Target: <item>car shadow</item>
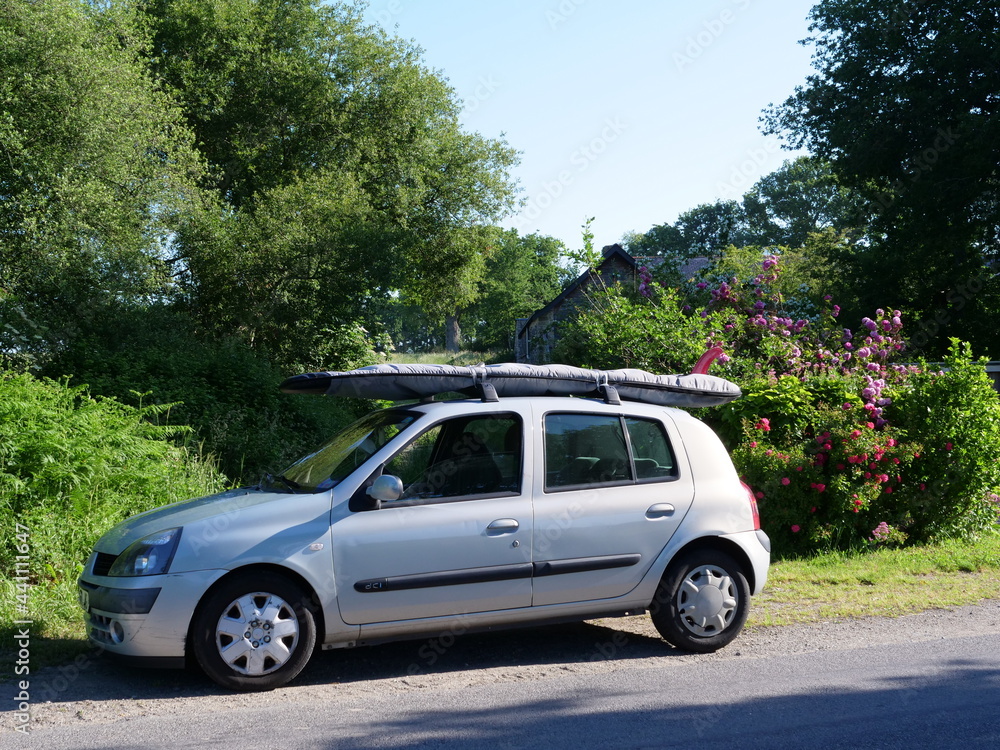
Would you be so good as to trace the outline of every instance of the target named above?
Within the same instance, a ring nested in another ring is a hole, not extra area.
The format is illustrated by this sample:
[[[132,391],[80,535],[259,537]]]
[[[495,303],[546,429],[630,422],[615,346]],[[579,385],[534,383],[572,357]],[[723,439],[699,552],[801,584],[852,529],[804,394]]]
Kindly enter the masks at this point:
[[[297,684],[323,684],[331,682],[350,682],[411,676],[441,674],[463,670],[536,665],[569,665],[612,660],[623,661],[684,652],[674,649],[661,639],[617,629],[595,622],[580,622],[569,624],[515,628],[502,631],[458,635],[448,632],[418,640],[397,642],[351,649],[321,652],[297,680]]]
[[[471,634],[455,634],[450,631],[429,638],[317,652],[303,672],[291,683],[291,687],[330,685],[448,673],[460,671],[535,665],[576,665],[601,661],[622,661],[685,653],[671,647],[662,639],[608,627],[601,621],[530,627]],[[218,686],[196,668],[180,669],[141,668],[125,665],[96,648],[90,648],[59,664],[33,671],[30,689],[34,704],[125,699],[163,699],[232,694]],[[16,681],[0,684],[1,696],[17,690]],[[72,654],[74,642],[48,644]]]

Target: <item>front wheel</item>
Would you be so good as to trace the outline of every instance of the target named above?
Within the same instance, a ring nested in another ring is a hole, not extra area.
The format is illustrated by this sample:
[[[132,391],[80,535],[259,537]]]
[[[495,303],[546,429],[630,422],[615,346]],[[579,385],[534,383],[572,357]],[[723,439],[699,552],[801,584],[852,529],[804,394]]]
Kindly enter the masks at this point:
[[[650,609],[652,622],[661,635],[670,643],[678,648],[699,653],[708,653],[726,646],[738,636],[747,618],[750,596],[748,583],[738,562],[725,552],[705,549],[693,551],[681,556],[670,565],[662,578]]]
[[[282,575],[270,572],[246,573],[234,575],[204,600],[195,615],[192,627],[192,646],[197,663],[212,680],[226,688],[244,691],[262,691],[276,688],[292,680],[305,666],[313,652],[316,640],[316,628],[312,605],[302,588]]]

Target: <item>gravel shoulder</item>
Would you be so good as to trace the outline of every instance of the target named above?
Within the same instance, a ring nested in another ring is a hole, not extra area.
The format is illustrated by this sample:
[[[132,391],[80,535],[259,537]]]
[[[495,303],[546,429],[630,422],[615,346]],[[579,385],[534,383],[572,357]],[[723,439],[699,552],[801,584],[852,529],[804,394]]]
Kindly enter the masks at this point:
[[[420,689],[457,690],[479,685],[541,680],[573,673],[597,673],[630,670],[683,668],[686,664],[831,650],[850,650],[878,644],[929,641],[1000,633],[1000,598],[951,610],[935,610],[893,618],[871,618],[746,630],[734,644],[714,654],[694,655],[671,648],[658,636],[647,616],[602,620],[568,625],[459,636],[444,634],[438,638],[345,650],[320,652],[293,685],[264,694],[235,694],[220,689],[200,674],[180,671],[130,669],[91,653],[63,666],[46,668],[30,675],[30,729],[85,723],[115,723],[143,716],[174,716],[183,720],[233,708],[315,704],[327,712],[338,703],[354,702],[364,698]],[[4,716],[3,735],[13,726],[16,685],[8,681],[0,686]]]

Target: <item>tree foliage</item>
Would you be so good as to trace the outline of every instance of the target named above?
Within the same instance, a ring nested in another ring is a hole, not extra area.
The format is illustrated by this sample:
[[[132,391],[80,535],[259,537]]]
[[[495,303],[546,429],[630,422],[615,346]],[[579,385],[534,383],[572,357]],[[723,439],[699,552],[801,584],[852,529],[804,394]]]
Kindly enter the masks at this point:
[[[1000,8],[985,0],[927,0],[886,4],[875,0],[823,0],[812,10],[809,43],[815,47],[814,74],[782,104],[769,109],[765,119],[768,132],[784,135],[791,146],[808,148],[817,157],[830,161],[841,183],[868,198],[873,215],[871,241],[857,250],[844,270],[861,292],[861,305],[878,295],[890,304],[909,307],[924,321],[934,321],[935,331],[924,331],[941,349],[949,334],[967,336],[987,345],[998,345],[994,319],[999,303],[995,266],[1000,238],[1000,185],[995,168],[1000,159],[1000,83],[996,40],[1000,32]]]
[[[853,252],[858,239],[865,237],[868,221],[865,203],[858,194],[842,186],[828,163],[811,157],[799,157],[758,180],[740,201],[730,200],[701,205],[682,213],[674,223],[655,226],[646,232],[626,239],[628,251],[637,256],[661,256],[667,261],[654,272],[660,280],[676,285],[687,281],[678,271],[691,259],[704,258],[714,263],[731,254],[728,248],[739,247],[801,249],[814,258],[818,270],[833,258]]]
[[[507,172],[517,155],[506,143],[463,131],[459,122],[460,103],[445,79],[422,64],[420,49],[362,21],[362,4],[291,0],[49,0],[41,2],[0,1],[0,353],[5,363],[57,378],[69,375],[100,393],[128,401],[151,390],[146,403],[187,402],[172,412],[197,427],[204,448],[218,455],[230,476],[253,478],[263,469],[273,470],[341,418],[328,413],[313,419],[274,391],[282,376],[306,369],[344,369],[370,362],[385,339],[378,315],[390,299],[405,297],[436,317],[471,306],[480,292],[493,230],[487,226],[512,206],[515,187]]]
[[[195,203],[202,166],[178,111],[169,96],[157,88],[140,57],[142,36],[137,18],[124,12],[98,25],[85,4],[72,0],[31,3],[3,0],[0,4],[0,195],[0,351],[25,364],[37,361],[70,344],[80,330],[105,310],[171,293],[173,285],[166,259],[178,216]]]
[[[360,4],[321,4],[314,0],[143,0],[137,4],[148,19],[153,34],[148,63],[176,95],[210,169],[206,184],[220,201],[217,213],[198,216],[179,234],[177,261],[194,307],[204,319],[265,348],[290,366],[320,367],[339,364],[331,329],[357,318],[368,300],[399,290],[436,315],[469,305],[484,263],[478,233],[512,206],[513,186],[506,173],[517,157],[504,143],[461,131],[458,99],[443,78],[422,66],[419,49],[363,22]]]

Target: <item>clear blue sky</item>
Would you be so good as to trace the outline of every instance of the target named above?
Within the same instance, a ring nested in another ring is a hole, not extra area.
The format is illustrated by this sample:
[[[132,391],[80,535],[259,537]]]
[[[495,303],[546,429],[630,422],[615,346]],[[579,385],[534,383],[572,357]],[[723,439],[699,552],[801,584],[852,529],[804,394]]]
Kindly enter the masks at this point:
[[[367,18],[424,49],[424,63],[444,75],[465,103],[464,128],[493,138],[501,136],[522,155],[516,172],[526,204],[520,213],[503,223],[526,234],[536,231],[562,239],[571,248],[581,247],[581,225],[592,215],[597,247],[618,241],[625,233],[673,222],[682,211],[721,198],[739,198],[754,181],[795,155],[780,149],[778,139],[761,135],[758,119],[767,104],[784,101],[810,72],[810,49],[797,43],[807,35],[810,0],[371,0]]]

